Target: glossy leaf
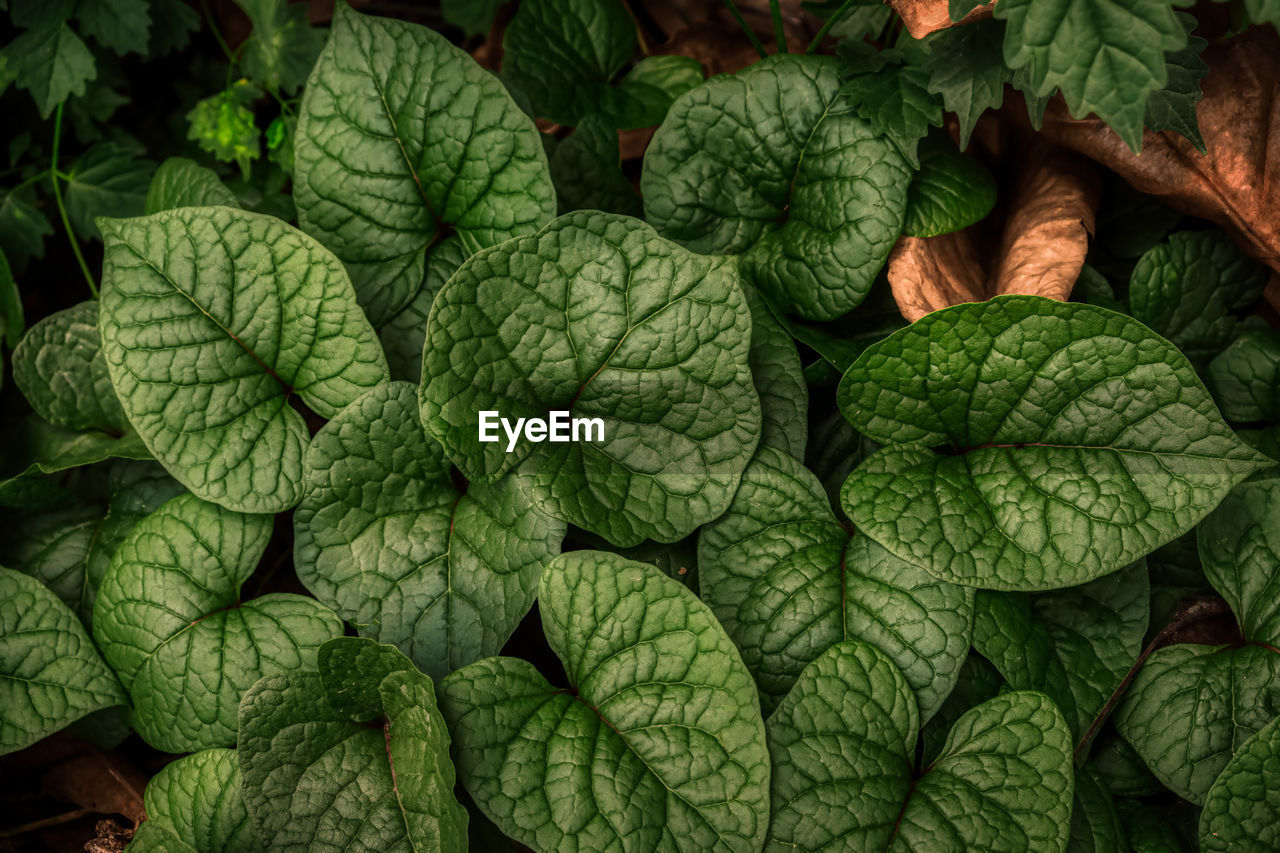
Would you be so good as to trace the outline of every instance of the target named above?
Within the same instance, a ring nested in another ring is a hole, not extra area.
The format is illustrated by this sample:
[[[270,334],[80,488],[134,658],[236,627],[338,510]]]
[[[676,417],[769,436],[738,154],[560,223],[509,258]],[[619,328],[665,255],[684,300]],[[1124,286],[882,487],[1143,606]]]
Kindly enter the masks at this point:
[[[135,220],[102,221],[107,248],[102,291],[100,325],[108,369],[125,413],[155,457],[195,495],[242,512],[278,512],[295,504],[300,497],[302,456],[309,441],[304,419],[288,402],[295,393],[315,413],[328,417],[388,376],[386,364],[371,327],[358,308],[348,278],[337,260],[315,241],[271,216],[215,207],[171,210]]]
[[[1034,297],[1008,296],[938,311],[866,350],[845,375],[838,394],[840,408],[860,432],[889,446],[863,462],[845,484],[842,500],[854,524],[893,553],[945,580],[993,589],[1026,590],[1061,588],[1111,573],[1188,530],[1218,504],[1234,484],[1270,463],[1231,434],[1188,361],[1171,345],[1131,318],[1095,307]]]

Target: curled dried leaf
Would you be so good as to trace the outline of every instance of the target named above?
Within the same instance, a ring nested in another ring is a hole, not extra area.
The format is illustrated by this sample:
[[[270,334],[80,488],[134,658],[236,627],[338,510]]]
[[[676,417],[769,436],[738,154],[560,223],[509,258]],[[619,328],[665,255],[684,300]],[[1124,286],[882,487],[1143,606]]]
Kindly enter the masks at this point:
[[[1201,155],[1188,140],[1175,132],[1144,132],[1141,154],[1133,154],[1114,132],[1096,118],[1072,119],[1061,99],[1055,98],[1046,111],[1043,131],[1047,138],[1085,154],[1116,171],[1137,190],[1155,196],[1177,210],[1207,219],[1231,232],[1246,252],[1280,271],[1280,38],[1271,27],[1256,27],[1241,35],[1208,48],[1203,56],[1211,71],[1202,81],[1203,98],[1197,106],[1197,118],[1208,152]]]
[[[912,321],[941,308],[965,302],[982,301],[1001,294],[1038,295],[1065,301],[1083,266],[1100,199],[1100,184],[1096,168],[1082,157],[1039,141],[1016,147],[1020,154],[1015,176],[1016,193],[1006,209],[997,253],[984,265],[981,238],[988,222],[958,232],[927,238],[902,237],[888,261],[888,276],[894,297],[905,317]]]
[[[913,38],[920,39],[936,31],[960,24],[969,23],[992,16],[995,1],[975,7],[958,22],[952,21],[949,12],[950,0],[888,0],[889,4],[902,19],[907,30]]]

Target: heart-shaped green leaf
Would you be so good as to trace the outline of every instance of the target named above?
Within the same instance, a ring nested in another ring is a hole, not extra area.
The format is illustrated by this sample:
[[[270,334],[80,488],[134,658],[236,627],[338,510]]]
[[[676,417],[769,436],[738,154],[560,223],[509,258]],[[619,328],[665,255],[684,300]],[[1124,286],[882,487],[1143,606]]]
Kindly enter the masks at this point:
[[[295,393],[317,414],[330,417],[366,390],[387,378],[386,362],[371,327],[356,305],[350,283],[338,260],[311,238],[273,217],[224,207],[176,209],[137,219],[102,222],[106,246],[100,321],[108,370],[126,415],[155,457],[197,496],[243,512],[278,512],[293,506],[300,497],[301,460],[309,438],[305,420],[289,404]]]
[[[1216,506],[1234,485],[1271,462],[1232,435],[1185,356],[1134,319],[1100,308],[1027,296],[1003,296],[984,303],[964,304],[933,313],[866,350],[843,377],[837,396],[841,409],[857,430],[888,446],[862,463],[845,482],[842,500],[854,524],[893,553],[943,579],[992,589],[1035,590],[1076,585],[1120,569],[1188,530]]]
[[[14,380],[37,414],[53,425],[76,430],[97,430],[118,435],[128,430],[128,422],[112,387],[101,349],[98,328],[98,301],[91,300],[47,316],[29,329],[13,353]]]
[[[97,710],[127,703],[122,686],[100,658],[83,626],[72,611],[35,578],[0,566],[0,709],[0,756],[19,750]]]
[[[213,170],[206,168],[187,158],[171,157],[162,162],[151,180],[145,200],[145,214],[153,214],[166,210],[184,207],[217,206],[240,207],[236,197],[222,182]]]
[[[456,776],[449,756],[450,736],[438,709],[432,681],[392,648],[358,638],[338,638],[320,647],[321,672],[295,672],[264,677],[246,693],[240,707],[240,736],[237,750],[248,809],[266,849],[302,853],[313,850],[319,840],[335,849],[365,853],[462,853],[467,850],[467,814],[452,795]]]
[[[132,725],[151,745],[174,753],[235,742],[237,709],[242,694],[261,676],[315,665],[316,645],[343,632],[341,619],[312,599],[281,592],[242,602],[239,591],[257,565],[272,531],[271,517],[240,515],[186,494],[169,501],[136,525],[117,549],[99,591],[93,618],[94,638],[131,695],[134,711]]]
[[[717,76],[677,99],[647,149],[641,183],[647,219],[664,235],[698,252],[740,254],[744,276],[785,309],[811,319],[832,319],[856,307],[866,295],[903,227],[910,177],[907,163],[888,140],[876,134],[840,94],[834,58],[784,55],[768,58],[734,75]]]
[[[460,777],[483,812],[511,837],[538,850],[580,849],[610,853],[626,850],[714,851],[759,850],[768,824],[768,753],[754,685],[735,648],[707,607],[682,585],[649,566],[603,552],[575,551],[553,560],[543,576],[538,602],[548,642],[565,666],[570,688],[555,688],[527,661],[505,657],[489,658],[453,673],[441,683],[441,706],[454,737]]]
[[[437,294],[429,319],[420,399],[423,423],[469,481],[492,482],[520,464],[535,482],[535,499],[544,511],[626,547],[647,538],[673,542],[725,511],[760,435],[760,407],[748,363],[751,316],[731,260],[701,257],[661,238],[640,221],[593,211],[562,216],[534,236],[519,238],[470,257]],[[547,418],[549,410],[568,411],[569,417],[598,420],[604,435],[587,429],[582,441],[551,442],[522,435],[512,446],[494,419],[489,443],[479,440],[480,412],[492,412],[514,424],[521,418]]]
[[[438,677],[481,658],[498,653],[534,601],[543,565],[557,553],[566,527],[533,508],[524,478],[507,477],[492,485],[470,484],[463,492],[454,486],[441,446],[423,434],[413,385],[397,382],[378,386],[341,412],[315,436],[304,460],[306,493],[294,516],[294,566],[306,587],[366,635],[397,646],[428,674]]]
[[[472,251],[536,229],[555,215],[555,196],[542,146],[532,120],[521,112],[499,81],[441,35],[416,24],[358,14],[343,1],[337,4],[330,36],[305,89],[297,131],[294,194],[301,227],[333,250],[350,272],[360,303],[376,326],[382,325],[413,299],[424,281],[424,265],[430,250],[451,233],[461,233]]]
[[[144,797],[147,819],[138,827],[127,849],[132,853],[256,853],[263,850],[249,817],[241,791],[241,775],[235,751],[229,749],[211,748],[181,758],[165,766],[147,785]]]
[[[944,582],[892,556],[865,535],[851,534],[836,521],[818,479],[792,458],[772,448],[762,447],[746,470],[740,487],[726,515],[701,529],[698,562],[704,598],[735,643],[756,680],[766,710],[771,710],[788,692],[804,667],[831,645],[854,637],[870,643],[886,654],[904,674],[926,721],[951,691],[969,649],[973,601],[973,590]]]
[[[1209,790],[1200,819],[1199,839],[1202,851],[1232,851],[1236,853],[1267,853],[1280,846],[1280,717],[1277,717],[1246,742],[1235,754]]]
[[[1047,696],[1033,692],[1007,692],[967,712],[955,723],[941,755],[914,779],[911,768],[918,726],[914,698],[903,676],[882,653],[866,643],[851,640],[831,647],[805,669],[789,695],[767,721],[773,768],[773,815],[766,850],[838,850],[934,851],[943,849],[998,851],[1066,851],[1074,785],[1070,734],[1060,713]]]

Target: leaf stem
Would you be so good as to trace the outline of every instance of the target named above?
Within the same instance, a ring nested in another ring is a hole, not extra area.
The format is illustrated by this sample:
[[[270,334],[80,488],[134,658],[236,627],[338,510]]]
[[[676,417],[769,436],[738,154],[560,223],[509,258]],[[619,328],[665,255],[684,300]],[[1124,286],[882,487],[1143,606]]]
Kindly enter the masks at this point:
[[[789,52],[788,49],[781,15],[780,0],[770,0],[770,9],[774,31],[779,53],[785,54]]]
[[[845,2],[826,20],[805,51],[805,54],[813,54],[832,26],[838,22],[852,5],[857,1],[855,0],[845,0]]]
[[[1218,598],[1207,598],[1196,601],[1189,605],[1154,637],[1134,663],[1098,713],[1075,747],[1073,756],[1076,763],[1080,762],[1087,748],[1151,654],[1166,644],[1177,632],[1195,624],[1226,615],[1230,615],[1231,611],[1225,600]]]
[[[757,51],[762,58],[767,57],[767,53],[759,38],[746,22],[734,0],[724,0],[725,5],[728,9],[736,21],[746,34]]]
[[[60,102],[57,107],[55,119],[49,175],[53,194],[62,222],[75,256],[87,282],[94,299],[99,295],[96,283],[85,259],[69,220],[59,184],[58,160],[60,147],[63,111],[65,102]]]
[[[208,25],[210,30],[229,62],[233,65],[237,63],[236,53],[232,51],[228,44],[223,37],[219,27],[214,19],[207,0],[201,0],[201,6]]]

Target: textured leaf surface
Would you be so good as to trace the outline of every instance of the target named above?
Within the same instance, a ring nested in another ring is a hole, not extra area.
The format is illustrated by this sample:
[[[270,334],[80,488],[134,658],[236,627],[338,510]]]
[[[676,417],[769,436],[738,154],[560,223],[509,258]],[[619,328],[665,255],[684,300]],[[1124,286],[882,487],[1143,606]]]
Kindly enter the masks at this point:
[[[295,392],[317,415],[330,416],[388,375],[376,336],[356,304],[349,280],[338,261],[315,241],[271,216],[216,207],[179,209],[131,220],[102,222],[107,246],[102,292],[100,323],[108,369],[125,412],[149,449],[175,477],[198,496],[244,512],[278,512],[295,504],[300,497],[301,461],[309,436],[302,416],[289,405]]]
[[[508,477],[492,485],[472,484],[462,493],[454,487],[441,445],[427,438],[420,423],[414,387],[397,381],[368,392],[317,433],[304,461],[305,497],[295,513],[295,567],[301,580],[318,598],[356,626],[363,634],[397,646],[428,674],[438,677],[483,657],[497,654],[534,601],[543,565],[557,553],[566,528],[533,508],[526,480]]]
[[[903,234],[917,237],[929,237],[960,230],[984,218],[996,204],[996,188],[994,178],[976,159],[963,155],[948,142],[933,138],[923,142],[921,148],[921,167],[912,180],[908,193],[908,204]]]
[[[252,30],[242,46],[240,55],[246,75],[270,89],[292,95],[305,82],[325,42],[325,31],[312,27],[307,19],[307,6],[280,0],[235,0],[252,22]]]
[[[1236,422],[1280,421],[1280,334],[1270,329],[1244,331],[1210,362],[1207,371],[1206,381],[1225,417]]]
[[[328,702],[325,680],[342,677],[337,673],[296,672],[265,677],[246,693],[241,706],[241,729],[237,752],[244,781],[247,806],[265,846],[270,850],[305,851],[322,848],[370,853],[460,853],[466,850],[466,813],[453,797],[454,771],[449,758],[449,734],[437,709],[432,682],[401,658],[407,668],[389,668],[380,681],[366,686],[365,703],[377,713],[367,722],[358,722]],[[341,637],[333,643],[368,642]]]
[[[902,228],[909,177],[907,162],[840,96],[835,59],[786,55],[766,59],[737,74],[716,77],[678,98],[647,149],[641,183],[647,219],[664,235],[698,252],[740,254],[745,276],[786,310],[814,319],[831,319],[847,312],[862,302]]]
[[[1280,717],[1267,725],[1241,747],[1209,790],[1200,820],[1200,844],[1203,851],[1272,851],[1280,844]]]
[[[1164,52],[1178,50],[1186,44],[1187,33],[1166,0],[1003,0],[994,6],[994,16],[1007,22],[1004,56],[1010,68],[1026,70],[1035,95],[1048,96],[1059,86],[1071,114],[1082,117],[1092,112],[1113,128],[1133,151],[1139,150],[1149,92],[1165,87],[1168,79]]]
[[[151,180],[145,199],[145,214],[151,214],[177,208],[221,205],[231,207],[240,207],[236,197],[222,182],[213,170],[206,168],[187,158],[171,157],[161,163]]]
[[[951,690],[968,651],[974,598],[971,590],[941,581],[891,555],[864,535],[851,535],[836,521],[817,478],[793,459],[772,448],[762,447],[744,473],[743,481],[727,513],[702,529],[699,541],[699,568],[704,598],[739,649],[760,690],[766,711],[773,708],[788,692],[805,666],[832,645],[851,638],[866,641],[887,655],[904,674],[925,721],[932,716]]]
[[[94,220],[101,216],[122,218],[142,215],[144,211],[146,192],[156,168],[154,162],[138,157],[141,149],[137,144],[105,141],[95,144],[74,161],[66,177],[65,198],[70,218],[77,232],[84,237],[101,237]]]
[[[127,703],[126,697],[117,679],[103,662],[76,616],[57,597],[37,580],[12,569],[0,568],[0,705],[5,711],[0,717],[0,755],[20,750],[96,710]]]
[[[278,592],[242,603],[239,591],[256,566],[271,533],[271,517],[240,515],[185,494],[170,501],[135,526],[117,550],[100,588],[93,617],[94,638],[130,693],[134,710],[132,724],[152,746],[174,753],[235,742],[237,708],[242,693],[263,675],[313,666],[318,644],[342,633],[342,622],[330,611],[309,598]]]
[[[166,853],[251,853],[263,850],[250,820],[241,791],[241,776],[235,751],[215,747],[179,759],[167,765],[148,782],[144,798],[148,818],[136,831],[128,849],[132,853],[155,851]]]
[[[442,242],[429,256],[425,279],[421,288],[412,301],[380,329],[380,337],[393,379],[416,383],[420,382],[428,317],[435,297],[439,290],[458,268],[470,253],[465,248],[460,236],[455,235]]]
[[[1219,352],[1233,336],[1238,322],[1229,312],[1250,306],[1258,297],[1267,281],[1267,269],[1248,257],[1221,230],[1177,232],[1144,254],[1132,271],[1129,290],[1129,306],[1134,317],[1174,343],[1193,361],[1207,360]]]
[[[651,567],[602,552],[576,551],[556,559],[544,574],[538,601],[548,642],[565,666],[571,689],[556,689],[526,661],[506,657],[488,658],[450,675],[441,685],[441,706],[455,738],[459,775],[482,811],[510,836],[537,849],[716,851],[760,849],[768,824],[769,759],[755,689],[739,655],[707,607],[682,585]]]
[[[746,293],[752,317],[752,332],[749,359],[754,385],[760,400],[762,418],[761,447],[775,447],[798,459],[803,459],[807,440],[809,391],[805,382],[799,354],[792,339],[756,292],[748,289]]]
[[[1069,853],[1131,853],[1126,835],[1112,797],[1095,771],[1087,766],[1076,771],[1074,800],[1071,818],[1071,834],[1067,849]]]
[[[853,850],[929,851],[941,849],[1065,851],[1074,782],[1070,754],[1070,736],[1059,712],[1043,693],[1009,692],[974,708],[955,722],[942,755],[913,780],[910,765],[917,726],[914,700],[900,674],[883,655],[867,644],[848,642],[834,646],[806,668],[791,693],[767,721],[774,772],[772,791],[774,814],[767,850]]]
[[[381,325],[412,300],[421,288],[428,250],[451,233],[462,233],[472,250],[536,230],[555,213],[555,197],[536,127],[513,102],[500,82],[444,37],[416,24],[358,14],[339,2],[328,42],[305,89],[296,138],[295,198],[301,227],[328,247],[347,265],[362,306],[376,325]]]
[[[572,135],[558,142],[549,159],[550,174],[556,185],[559,212],[593,209],[639,217],[641,213],[641,202],[630,182],[622,172],[618,134],[601,116],[590,114],[581,120]]]
[[[86,83],[97,76],[95,60],[85,43],[63,22],[56,21],[51,24],[26,31],[5,47],[4,54],[16,74],[16,85],[30,92],[43,118],[48,119],[57,105],[72,95],[84,95]]]
[[[98,327],[98,301],[92,300],[47,316],[31,328],[14,351],[13,360],[14,380],[38,415],[52,424],[70,429],[93,429],[120,434],[127,430],[128,424],[113,389],[101,351]]]
[[[101,516],[101,508],[72,497],[46,511],[37,510],[19,515],[0,532],[0,562],[36,578],[70,607],[78,609],[84,593],[86,556]]]
[[[1199,57],[1207,45],[1207,40],[1191,34],[1198,23],[1193,16],[1180,12],[1176,16],[1189,35],[1185,46],[1166,55],[1168,81],[1165,88],[1151,91],[1146,107],[1145,124],[1152,131],[1173,130],[1190,140],[1201,153],[1206,153],[1206,147],[1196,118],[1196,106],[1203,96],[1199,82],[1208,72],[1208,65]]]
[[[1005,86],[1011,75],[1004,63],[1002,48],[1004,30],[996,21],[980,21],[961,27],[950,28],[933,40],[925,63],[930,72],[928,91],[941,95],[945,110],[956,114],[959,121],[960,147],[967,150],[971,135],[979,117],[988,109],[998,108],[1003,104]]]
[[[1247,640],[1280,646],[1280,577],[1276,570],[1280,563],[1280,477],[1272,475],[1252,479],[1238,486],[1197,529],[1197,545],[1206,578],[1227,601],[1236,616],[1241,633]]]
[[[920,66],[886,64],[878,70],[857,75],[843,86],[842,93],[854,106],[859,116],[869,122],[874,131],[890,140],[905,160],[914,168],[919,168],[918,145],[927,133],[930,126],[940,126],[942,122],[942,106],[928,90],[929,73]]]
[[[1217,505],[1233,485],[1269,463],[1231,434],[1185,356],[1133,319],[1091,306],[1016,296],[954,307],[933,314],[866,350],[845,375],[839,390],[839,406],[856,428],[874,440],[891,445],[862,463],[845,484],[842,500],[854,524],[893,553],[945,580],[996,589],[1048,589],[1073,585],[1113,572],[1188,530]]]
[[[439,292],[430,313],[423,367],[422,420],[469,481],[491,482],[518,465],[535,481],[535,499],[546,513],[599,534],[619,546],[633,545],[645,538],[674,542],[725,510],[760,435],[760,408],[749,369],[750,313],[730,260],[701,257],[661,238],[635,219],[585,211],[560,217],[536,235],[517,239],[470,257]],[[498,441],[478,441],[479,411],[496,411],[506,419],[546,417],[548,410],[569,410],[573,417],[603,420],[604,441],[554,443],[521,437],[511,453],[500,428]]]

